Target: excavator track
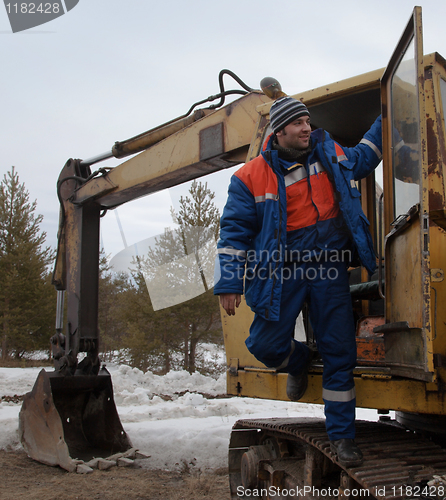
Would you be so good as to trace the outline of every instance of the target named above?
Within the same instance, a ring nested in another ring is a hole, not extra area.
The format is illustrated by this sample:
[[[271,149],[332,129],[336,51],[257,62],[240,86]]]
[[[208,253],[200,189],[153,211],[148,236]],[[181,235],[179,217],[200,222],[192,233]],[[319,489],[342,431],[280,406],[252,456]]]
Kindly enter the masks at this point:
[[[344,498],[363,497],[381,500],[395,500],[407,498],[445,498],[446,494],[443,487],[428,485],[433,476],[443,476],[446,472],[446,450],[428,439],[406,429],[393,421],[388,423],[357,421],[356,441],[365,456],[361,466],[348,468],[341,465],[331,450],[323,419],[272,419],[240,420],[234,425],[229,448],[229,467],[231,499],[256,497],[261,498]]]

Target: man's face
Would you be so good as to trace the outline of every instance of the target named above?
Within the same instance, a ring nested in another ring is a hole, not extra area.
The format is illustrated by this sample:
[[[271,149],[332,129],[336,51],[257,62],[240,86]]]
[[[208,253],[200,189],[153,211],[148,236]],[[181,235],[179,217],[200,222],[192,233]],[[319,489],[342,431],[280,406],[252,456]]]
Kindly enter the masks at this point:
[[[289,124],[276,134],[279,145],[285,148],[291,148],[300,150],[308,148],[310,140],[311,129],[309,116],[302,116]]]

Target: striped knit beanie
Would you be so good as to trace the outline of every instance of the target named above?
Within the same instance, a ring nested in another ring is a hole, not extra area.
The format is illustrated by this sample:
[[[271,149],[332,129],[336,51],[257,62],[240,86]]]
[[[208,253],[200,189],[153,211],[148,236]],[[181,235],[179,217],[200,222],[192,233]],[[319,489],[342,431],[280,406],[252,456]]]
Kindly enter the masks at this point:
[[[283,129],[288,124],[302,116],[311,116],[306,106],[300,101],[288,96],[287,97],[283,97],[275,101],[270,108],[270,122],[274,133],[276,133]]]

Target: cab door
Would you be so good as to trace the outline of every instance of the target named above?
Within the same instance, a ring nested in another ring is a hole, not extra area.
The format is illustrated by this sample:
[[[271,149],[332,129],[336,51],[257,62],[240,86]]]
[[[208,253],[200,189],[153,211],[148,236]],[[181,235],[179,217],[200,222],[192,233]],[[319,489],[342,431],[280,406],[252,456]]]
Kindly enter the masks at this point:
[[[384,286],[386,323],[379,330],[384,333],[386,365],[391,368],[392,374],[428,381],[433,379],[433,362],[430,311],[429,211],[428,202],[428,178],[426,140],[426,126],[421,7],[415,7],[413,14],[393,54],[381,80],[381,90],[383,130],[384,207],[385,243],[385,281]]]

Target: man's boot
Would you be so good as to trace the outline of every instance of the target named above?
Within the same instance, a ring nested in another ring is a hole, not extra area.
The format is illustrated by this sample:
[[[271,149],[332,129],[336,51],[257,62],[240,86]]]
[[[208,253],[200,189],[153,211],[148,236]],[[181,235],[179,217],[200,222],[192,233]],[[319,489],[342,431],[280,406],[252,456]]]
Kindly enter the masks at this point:
[[[298,375],[294,375],[288,374],[287,382],[286,391],[288,398],[292,401],[299,401],[304,395],[307,389],[308,383],[308,370],[310,365],[313,358],[313,352],[314,351],[310,350],[305,366],[302,372]]]
[[[344,438],[346,439],[335,440],[330,442],[331,451],[337,455],[338,460],[341,464],[349,467],[361,465],[363,461],[363,455],[361,451],[353,439]]]

